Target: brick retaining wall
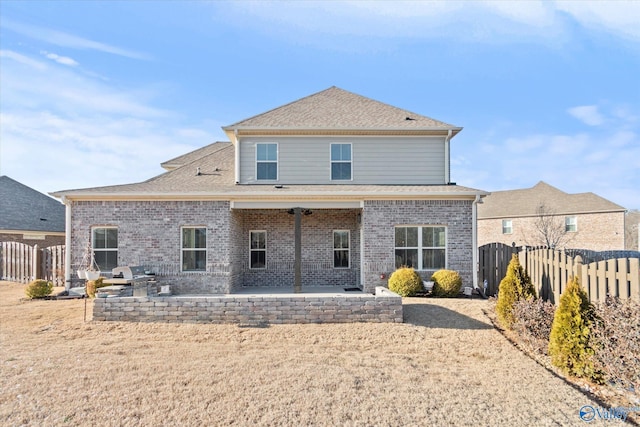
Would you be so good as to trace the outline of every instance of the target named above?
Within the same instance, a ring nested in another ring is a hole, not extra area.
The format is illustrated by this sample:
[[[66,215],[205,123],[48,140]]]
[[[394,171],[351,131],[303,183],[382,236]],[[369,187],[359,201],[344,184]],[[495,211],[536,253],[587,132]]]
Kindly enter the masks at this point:
[[[323,323],[385,322],[403,323],[402,297],[384,288],[378,287],[375,295],[367,294],[342,296],[332,295],[297,295],[293,294],[252,296],[240,295],[152,297],[130,297],[98,298],[94,300],[93,313],[93,320],[98,321],[170,322],[185,323],[235,323],[268,324]]]

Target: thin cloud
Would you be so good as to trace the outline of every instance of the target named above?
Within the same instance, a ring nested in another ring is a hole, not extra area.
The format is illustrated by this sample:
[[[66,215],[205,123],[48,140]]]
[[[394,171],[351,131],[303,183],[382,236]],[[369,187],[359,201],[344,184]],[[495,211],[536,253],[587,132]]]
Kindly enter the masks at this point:
[[[600,2],[553,1],[532,0],[524,2],[488,1],[463,2],[453,1],[400,1],[388,2],[366,1],[332,2],[319,1],[289,2],[258,1],[246,2],[214,3],[217,19],[225,19],[239,15],[250,15],[251,19],[237,20],[238,25],[247,25],[300,42],[302,36],[307,44],[331,43],[317,35],[365,37],[370,45],[372,40],[412,38],[419,39],[439,39],[444,38],[489,43],[517,42],[524,40],[556,45],[570,40],[571,27],[566,20],[568,16],[584,28],[601,30],[619,37],[640,41],[640,27],[637,23],[637,18],[640,14],[640,2],[634,1]],[[291,31],[296,31],[296,37],[291,38]],[[263,21],[264,25],[256,25],[256,21]]]
[[[134,59],[145,60],[150,59],[149,55],[142,53],[91,40],[57,30],[14,22],[7,20],[2,20],[2,26],[7,29],[31,38],[59,46],[81,50],[95,50],[107,53]]]
[[[45,57],[54,61],[61,64],[69,66],[77,66],[78,62],[69,57],[61,56],[54,53],[50,53],[45,51],[41,51],[41,54],[45,56]]]
[[[0,50],[0,58],[6,58],[20,63],[39,70],[44,70],[48,67],[41,62],[11,50]]]
[[[598,107],[594,105],[589,105],[585,106],[578,106],[570,108],[567,111],[568,113],[577,119],[590,126],[598,126],[603,124],[605,120],[601,113],[598,111]]]

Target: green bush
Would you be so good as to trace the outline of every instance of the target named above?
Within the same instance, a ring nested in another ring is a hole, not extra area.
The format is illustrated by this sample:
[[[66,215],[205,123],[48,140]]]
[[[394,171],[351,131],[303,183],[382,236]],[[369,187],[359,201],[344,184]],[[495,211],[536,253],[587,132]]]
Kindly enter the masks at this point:
[[[413,295],[423,289],[422,279],[413,268],[403,267],[398,269],[390,276],[388,284],[390,290],[404,297]]]
[[[434,283],[432,291],[432,294],[437,297],[454,297],[458,295],[462,286],[462,280],[458,272],[450,270],[443,270],[435,271],[431,278]]]
[[[515,319],[513,312],[514,304],[518,301],[535,299],[535,290],[528,275],[519,262],[518,256],[514,254],[508,266],[507,272],[504,278],[500,281],[496,309],[496,315],[501,325],[506,329],[512,329]]]
[[[94,280],[87,281],[86,286],[86,290],[87,296],[91,298],[95,298],[96,290],[102,287],[108,286],[108,284],[103,284],[104,277],[99,277],[98,279]]]
[[[586,378],[600,382],[601,378],[594,365],[594,350],[591,344],[591,328],[595,320],[594,308],[588,300],[586,293],[582,290],[577,278],[572,278],[560,298],[560,302],[555,314],[551,331],[548,351],[552,364],[567,374],[578,377]]]
[[[33,281],[26,287],[25,292],[28,298],[33,299],[33,298],[44,297],[50,295],[53,290],[53,283],[45,280],[38,279]]]

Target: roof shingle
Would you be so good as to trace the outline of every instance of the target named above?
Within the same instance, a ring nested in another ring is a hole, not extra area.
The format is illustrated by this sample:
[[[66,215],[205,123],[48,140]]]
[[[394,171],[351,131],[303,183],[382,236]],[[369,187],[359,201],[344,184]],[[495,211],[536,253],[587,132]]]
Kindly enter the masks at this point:
[[[624,208],[591,192],[587,193],[568,194],[540,180],[533,188],[491,192],[491,194],[483,199],[483,203],[478,206],[478,219],[537,216],[539,207],[542,203],[550,213],[561,215],[587,213],[624,211]]]
[[[374,129],[387,130],[450,130],[459,131],[461,128],[424,116],[355,94],[334,86],[327,89],[233,124],[222,128],[226,131],[237,129],[305,129],[370,130]]]

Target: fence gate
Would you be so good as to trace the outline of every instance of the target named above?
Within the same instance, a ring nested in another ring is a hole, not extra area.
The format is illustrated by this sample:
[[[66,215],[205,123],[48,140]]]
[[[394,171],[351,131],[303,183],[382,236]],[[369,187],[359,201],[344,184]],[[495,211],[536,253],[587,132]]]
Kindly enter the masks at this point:
[[[506,274],[507,269],[513,253],[517,253],[519,248],[500,243],[489,243],[478,248],[478,252],[479,270],[478,274],[479,280],[479,286],[482,286],[484,280],[488,280],[487,296],[497,295],[499,283]]]

